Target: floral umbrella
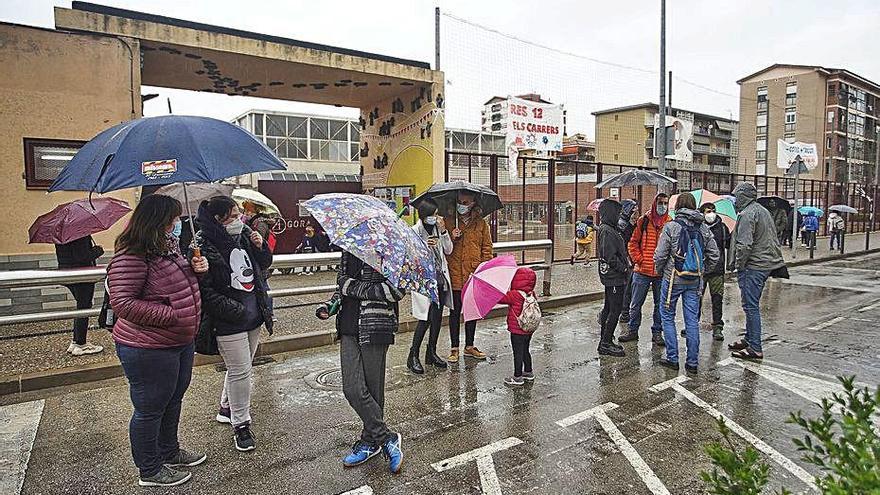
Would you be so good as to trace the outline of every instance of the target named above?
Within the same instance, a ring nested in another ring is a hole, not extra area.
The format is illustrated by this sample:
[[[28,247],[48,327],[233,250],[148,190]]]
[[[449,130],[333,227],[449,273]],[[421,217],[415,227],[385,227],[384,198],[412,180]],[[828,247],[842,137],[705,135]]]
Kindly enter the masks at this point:
[[[362,260],[376,270],[401,289],[415,291],[428,297],[435,302],[439,301],[434,258],[424,240],[392,210],[378,198],[359,194],[336,193],[318,195],[303,204],[326,232],[332,243]]]
[[[704,189],[698,189],[689,192],[695,197],[696,203],[698,208],[705,203],[713,203],[716,208],[716,212],[731,232],[734,230],[736,223],[738,217],[733,202],[726,198]],[[671,196],[669,206],[670,216],[674,218],[675,214],[674,210],[679,194]]]

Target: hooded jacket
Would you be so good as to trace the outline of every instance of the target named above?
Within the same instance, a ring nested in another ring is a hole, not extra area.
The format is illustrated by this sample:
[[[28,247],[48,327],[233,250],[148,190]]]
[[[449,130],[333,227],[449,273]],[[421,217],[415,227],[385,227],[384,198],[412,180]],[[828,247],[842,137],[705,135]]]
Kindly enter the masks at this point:
[[[201,229],[196,235],[195,242],[209,263],[209,270],[199,281],[202,298],[205,303],[200,325],[214,331],[218,335],[231,335],[252,330],[264,323],[271,334],[273,328],[272,303],[268,295],[268,287],[263,273],[271,267],[272,257],[265,239],[260,250],[250,241],[251,229],[245,225],[240,235],[232,237],[204,208],[200,208],[198,219]]]
[[[659,275],[654,265],[654,253],[663,227],[671,220],[668,212],[661,216],[657,213],[657,202],[659,195],[654,198],[650,212],[643,215],[638,219],[631,238],[628,243],[628,250],[634,266],[634,271],[643,275],[651,277],[658,277]]]
[[[757,203],[757,190],[753,184],[742,182],[733,191],[736,200],[735,205],[738,215],[737,223],[734,230],[732,252],[728,259],[729,269],[734,270],[740,270],[749,269],[761,271],[772,271],[785,265],[776,234],[773,218],[767,209]]]
[[[711,225],[707,223],[712,234],[719,251],[719,261],[712,270],[707,270],[703,275],[712,276],[723,275],[726,267],[726,256],[729,250],[731,242],[731,234],[728,228],[719,215],[717,215],[715,222]]]
[[[598,268],[601,283],[605,286],[625,286],[630,267],[625,242],[617,227],[621,209],[621,204],[613,199],[606,199],[599,205],[600,225],[598,229],[598,244],[597,255],[599,259]]]
[[[679,241],[683,228],[679,222],[683,222],[691,228],[698,228],[703,240],[703,274],[709,273],[714,270],[719,263],[719,250],[709,227],[705,224],[703,214],[688,208],[681,208],[676,211],[676,220],[665,224],[654,254],[654,263],[658,271],[662,274],[664,279],[673,281],[673,285],[686,283],[699,284],[700,280],[685,281],[677,277],[673,280],[675,265],[674,256],[678,250]]]
[[[508,305],[507,320],[508,329],[512,334],[529,335],[528,333],[524,332],[519,324],[518,319],[522,312],[524,306],[525,298],[520,291],[533,295],[536,283],[536,274],[532,269],[523,267],[517,270],[511,282],[511,288],[501,300],[499,304],[504,304]]]

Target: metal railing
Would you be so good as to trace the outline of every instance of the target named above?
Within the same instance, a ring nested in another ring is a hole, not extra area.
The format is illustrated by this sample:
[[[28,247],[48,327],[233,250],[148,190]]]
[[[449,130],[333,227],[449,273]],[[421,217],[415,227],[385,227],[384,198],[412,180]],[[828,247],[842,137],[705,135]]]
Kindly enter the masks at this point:
[[[103,282],[106,277],[106,266],[101,266],[96,268],[55,270],[24,270],[0,271],[0,289],[44,287],[78,283],[94,283]],[[544,272],[543,295],[550,295],[550,283],[552,279],[553,243],[550,239],[493,243],[493,251],[497,254],[540,250],[544,251],[544,259],[542,263],[524,265]],[[65,320],[77,318],[98,316],[100,309],[86,309],[84,310],[63,310],[0,316],[0,326],[18,324]],[[327,253],[274,255],[272,267],[276,269],[288,269],[332,265],[339,264],[341,255],[339,252]],[[333,293],[336,289],[336,285],[322,285],[291,288],[271,289],[269,294],[274,298]]]

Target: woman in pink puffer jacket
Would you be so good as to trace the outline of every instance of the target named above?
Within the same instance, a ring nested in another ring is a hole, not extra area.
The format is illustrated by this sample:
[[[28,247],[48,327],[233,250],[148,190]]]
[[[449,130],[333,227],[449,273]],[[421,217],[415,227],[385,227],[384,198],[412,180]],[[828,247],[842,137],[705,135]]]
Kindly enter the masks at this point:
[[[117,354],[130,385],[130,394],[134,409],[129,429],[133,458],[140,472],[139,486],[175,486],[188,481],[192,474],[174,468],[201,464],[207,456],[180,449],[177,434],[182,398],[190,383],[193,359],[193,341],[200,322],[201,300],[197,275],[208,271],[207,261],[201,256],[188,261],[181,255],[179,245],[181,204],[168,196],[152,195],[143,199],[136,208],[129,224],[116,241],[116,254],[108,266],[109,301],[117,318],[113,331]]]

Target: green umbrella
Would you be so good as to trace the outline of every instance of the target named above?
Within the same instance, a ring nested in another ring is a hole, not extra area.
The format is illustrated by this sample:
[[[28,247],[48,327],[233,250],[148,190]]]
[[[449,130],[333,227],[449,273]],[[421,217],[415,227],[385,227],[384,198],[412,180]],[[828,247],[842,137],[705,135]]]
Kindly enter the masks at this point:
[[[737,216],[733,202],[710,191],[703,189],[688,191],[694,196],[698,208],[706,203],[711,203],[715,205],[716,212],[721,216],[722,220],[732,232],[736,224]],[[679,195],[677,194],[670,197],[670,216],[674,218],[675,215],[674,210]]]

